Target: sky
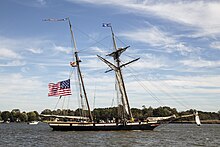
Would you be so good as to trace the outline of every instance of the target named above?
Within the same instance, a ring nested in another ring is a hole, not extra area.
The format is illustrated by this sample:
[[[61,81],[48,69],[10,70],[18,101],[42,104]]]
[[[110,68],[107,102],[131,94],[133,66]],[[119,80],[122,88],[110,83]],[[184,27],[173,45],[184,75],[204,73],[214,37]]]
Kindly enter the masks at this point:
[[[51,18],[65,18],[69,17],[71,21],[81,62],[81,67],[89,101],[91,108],[100,107],[109,107],[117,105],[117,98],[115,90],[115,78],[113,72],[104,73],[108,68],[103,62],[98,59],[96,55],[100,55],[113,63],[111,58],[105,55],[113,51],[110,28],[103,28],[101,23],[111,23],[115,34],[118,47],[131,46],[121,56],[121,62],[125,63],[136,58],[141,57],[139,60],[123,68],[123,75],[131,108],[142,108],[143,105],[147,107],[151,106],[155,108],[161,106],[167,106],[175,108],[179,111],[184,111],[190,109],[215,112],[220,111],[220,5],[220,1],[214,0],[209,1],[203,0],[172,0],[168,1],[154,0],[45,0],[0,0],[0,111],[11,110],[17,108],[23,111],[29,111],[36,110],[40,112],[46,109],[52,109],[64,108],[75,109],[79,107],[79,100],[75,68],[70,67],[69,63],[73,60],[73,46],[71,39],[68,22],[46,22],[41,20]],[[55,83],[67,79],[71,77],[72,96],[60,99],[56,97],[48,97],[48,83],[52,82]]]

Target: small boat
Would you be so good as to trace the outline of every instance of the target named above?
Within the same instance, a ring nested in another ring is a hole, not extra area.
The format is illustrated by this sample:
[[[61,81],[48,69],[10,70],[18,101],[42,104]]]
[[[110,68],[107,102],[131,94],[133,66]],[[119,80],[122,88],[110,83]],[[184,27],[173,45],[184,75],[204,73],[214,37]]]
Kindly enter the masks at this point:
[[[197,126],[200,126],[201,124],[199,116],[197,110],[195,113],[195,119]]]
[[[38,121],[30,121],[32,122],[28,122],[27,124],[32,125],[36,125],[40,122]]]

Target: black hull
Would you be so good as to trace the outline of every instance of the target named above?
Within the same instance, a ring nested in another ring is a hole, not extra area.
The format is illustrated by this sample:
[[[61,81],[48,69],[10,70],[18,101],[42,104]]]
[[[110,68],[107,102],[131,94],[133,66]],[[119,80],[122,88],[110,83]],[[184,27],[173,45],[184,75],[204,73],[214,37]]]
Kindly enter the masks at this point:
[[[68,125],[56,124],[52,124],[54,125],[49,124],[52,129],[53,127],[53,131],[113,131],[130,130],[152,130],[158,126],[160,125],[158,123],[154,123],[152,124],[138,124],[122,125],[111,125],[105,126],[104,124],[100,126],[94,125],[86,126],[88,125],[79,125],[75,126],[70,124]]]

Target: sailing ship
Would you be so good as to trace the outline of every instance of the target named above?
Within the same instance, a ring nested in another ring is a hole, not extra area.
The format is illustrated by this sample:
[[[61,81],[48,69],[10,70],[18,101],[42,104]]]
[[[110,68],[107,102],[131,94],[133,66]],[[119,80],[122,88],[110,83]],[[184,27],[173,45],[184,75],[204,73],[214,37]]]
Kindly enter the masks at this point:
[[[116,42],[115,35],[113,31],[112,25],[109,23],[104,23],[102,27],[108,27],[111,29],[111,33],[114,49],[112,53],[106,55],[114,58],[114,63],[110,62],[104,58],[98,55],[97,56],[100,60],[104,62],[111,69],[105,72],[114,71],[118,90],[120,97],[121,105],[118,106],[118,115],[116,120],[112,122],[95,122],[89,104],[85,86],[80,66],[81,62],[79,58],[73,31],[72,32],[72,27],[71,22],[69,18],[63,19],[48,19],[45,21],[68,21],[69,26],[73,44],[74,52],[74,62],[71,62],[71,65],[75,67],[77,71],[80,89],[82,90],[82,94],[80,96],[84,95],[88,112],[88,116],[73,116],[51,115],[41,115],[44,117],[51,117],[56,118],[52,121],[48,121],[49,126],[55,131],[105,131],[128,130],[152,130],[160,125],[160,121],[169,120],[177,117],[174,115],[166,117],[150,117],[143,121],[139,120],[135,122],[131,111],[128,97],[125,85],[123,76],[121,70],[123,67],[140,59],[139,58],[135,59],[124,64],[121,63],[120,57],[129,47],[118,48]]]

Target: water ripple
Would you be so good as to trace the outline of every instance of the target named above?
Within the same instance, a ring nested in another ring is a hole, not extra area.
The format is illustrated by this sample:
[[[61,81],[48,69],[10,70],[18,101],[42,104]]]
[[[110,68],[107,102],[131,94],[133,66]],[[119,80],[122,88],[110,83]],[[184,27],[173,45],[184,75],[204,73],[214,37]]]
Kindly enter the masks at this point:
[[[148,147],[157,146],[165,146],[167,147],[172,146],[179,147],[198,146],[203,146],[216,147],[220,146],[220,125],[203,125],[200,127],[190,124],[171,124],[164,126],[163,125],[153,131],[107,131],[75,132],[77,131],[61,132],[54,131],[46,124],[40,123],[39,125],[35,125],[31,126],[24,123],[12,123],[10,124],[0,124],[0,146],[19,147],[52,147],[50,146],[57,147],[63,146],[68,147],[78,146],[76,147],[85,146],[89,146],[93,147],[102,146],[116,147],[120,146],[125,147],[137,147],[150,146]]]

